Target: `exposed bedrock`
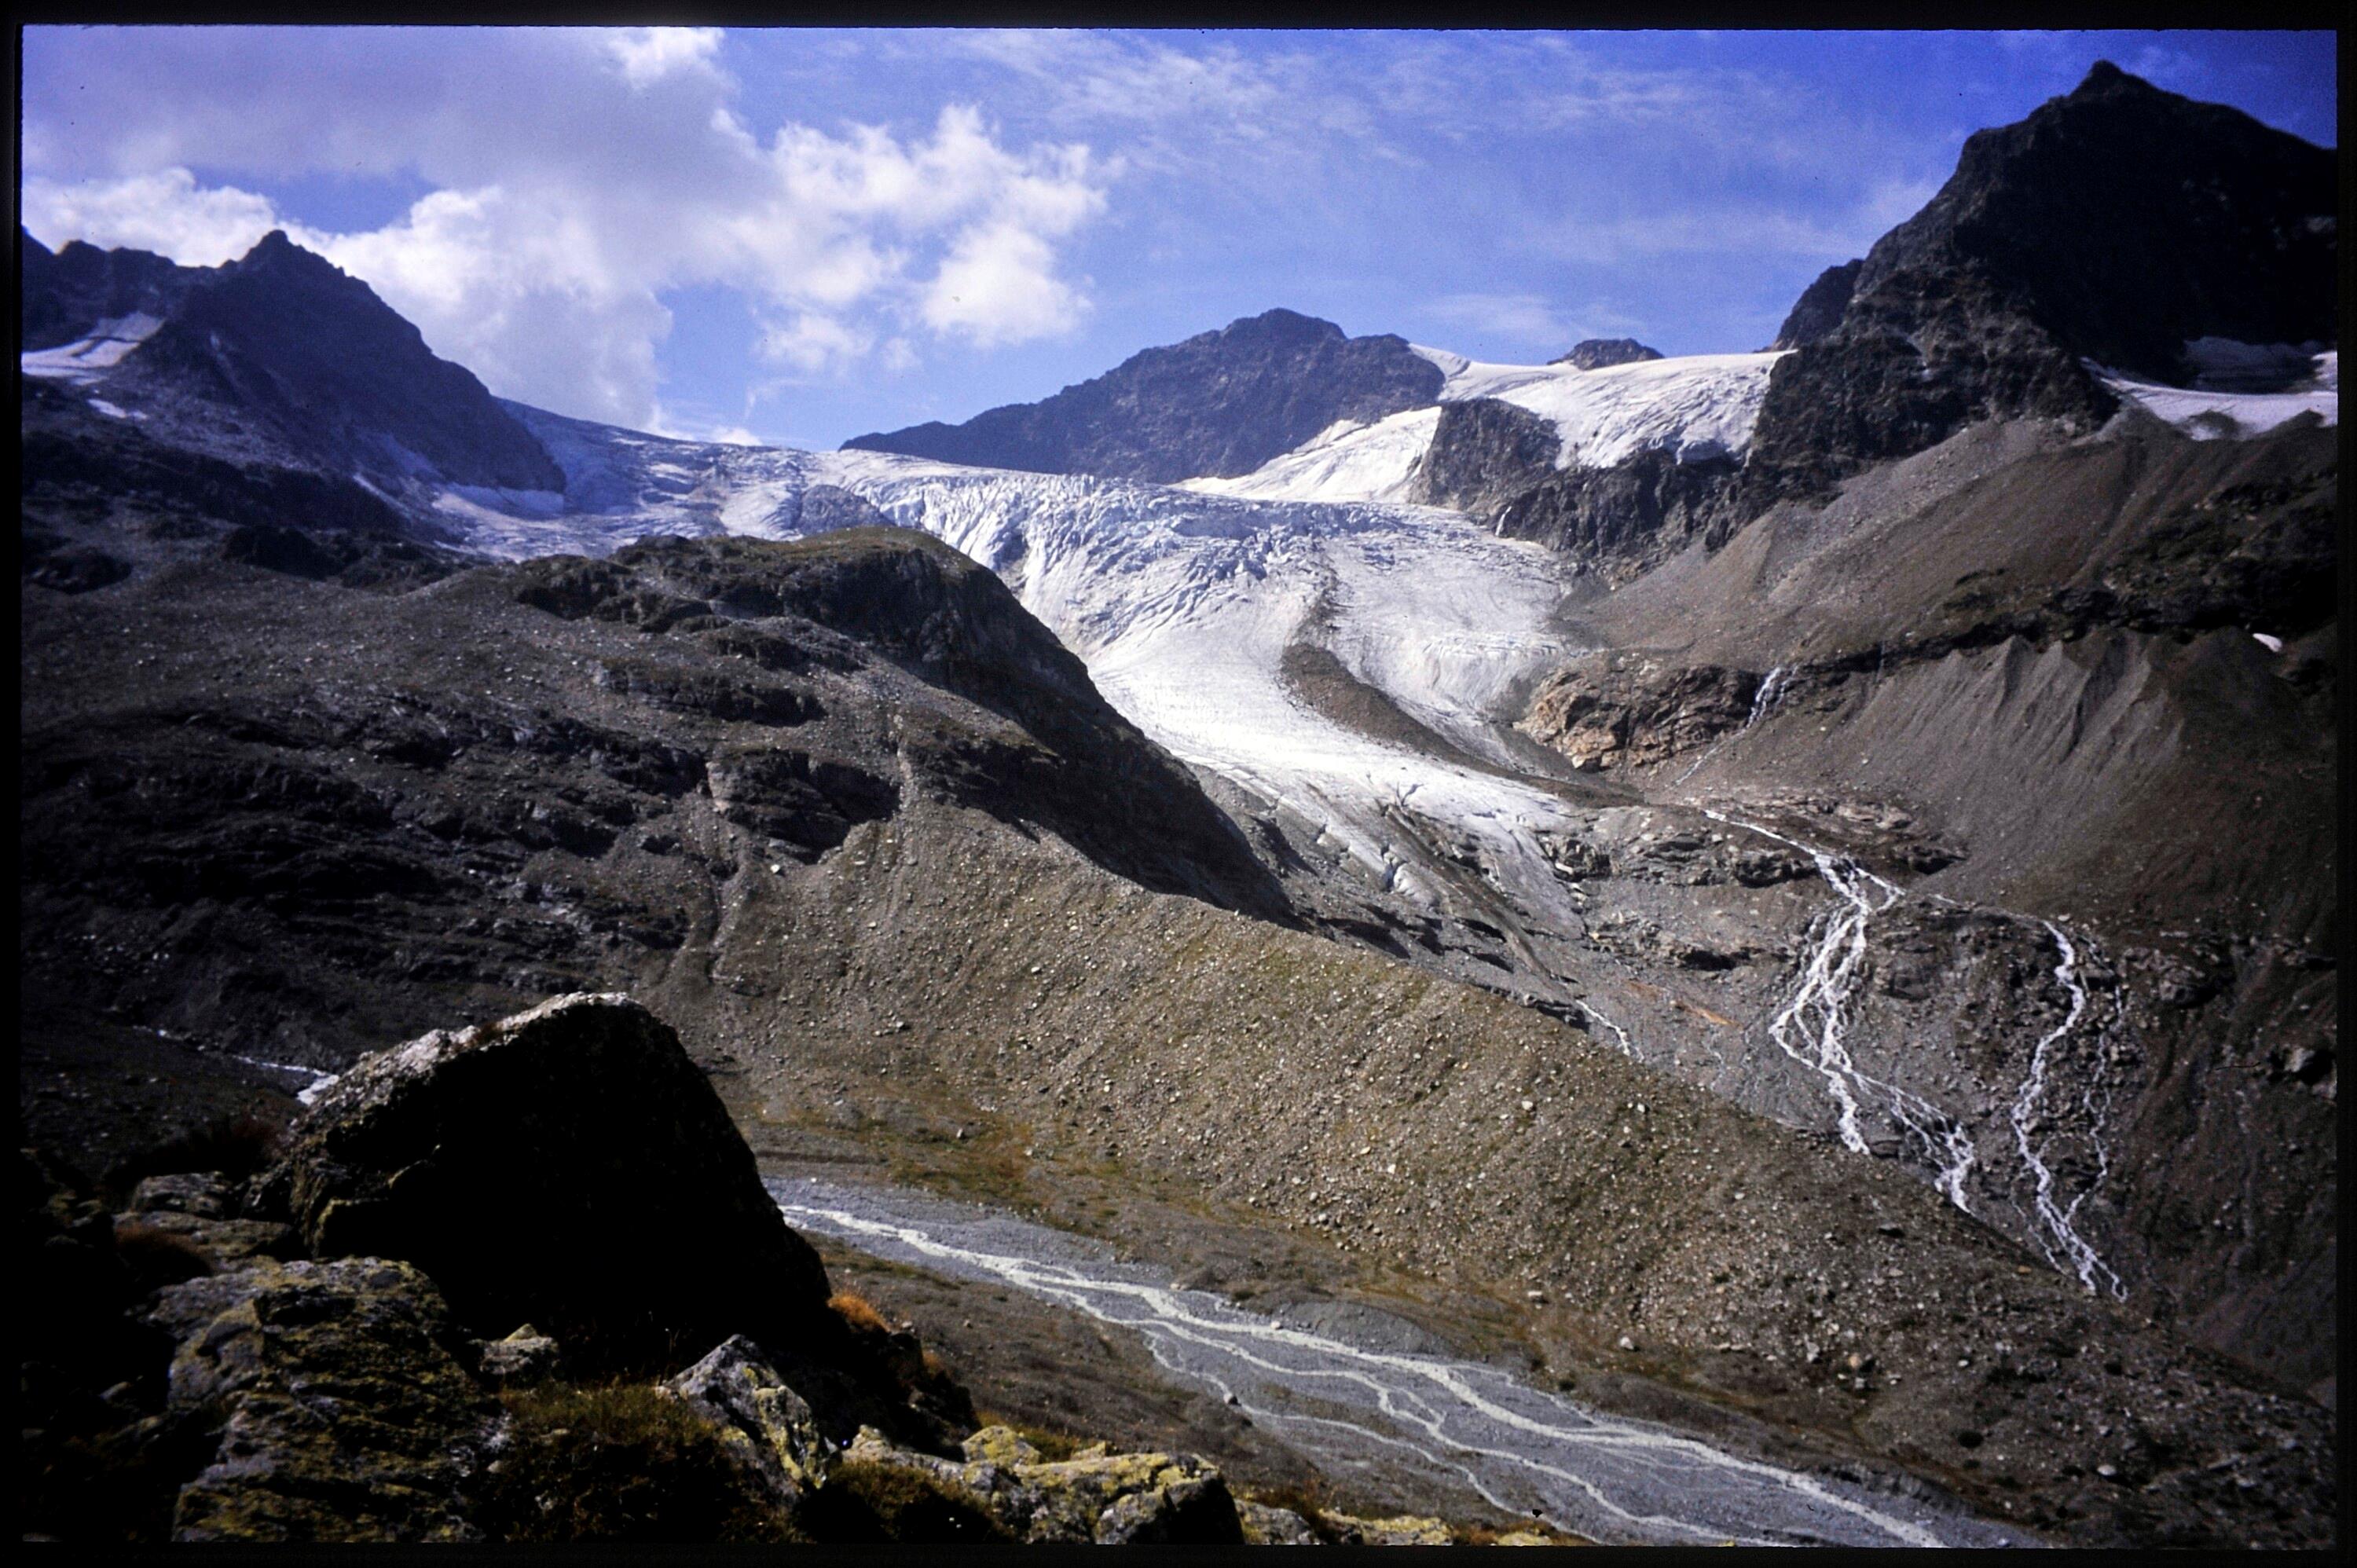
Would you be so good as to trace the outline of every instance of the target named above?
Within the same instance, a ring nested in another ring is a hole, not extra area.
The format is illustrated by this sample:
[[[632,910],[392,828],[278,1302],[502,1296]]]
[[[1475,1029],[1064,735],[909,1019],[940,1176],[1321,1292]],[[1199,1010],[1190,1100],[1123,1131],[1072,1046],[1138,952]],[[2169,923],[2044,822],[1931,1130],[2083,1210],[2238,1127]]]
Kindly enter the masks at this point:
[[[1188,478],[1245,475],[1341,420],[1364,423],[1437,402],[1444,373],[1394,334],[1351,338],[1331,323],[1277,308],[1167,347],[1146,349],[1108,372],[1035,403],[1001,406],[955,426],[936,423],[853,438],[845,447],[896,452],[978,466],[1169,482]]]
[[[2212,336],[2250,344],[2330,344],[2336,340],[2337,156],[2230,109],[2170,94],[2102,61],[2072,93],[2050,101],[2021,122],[1970,136],[1953,176],[1925,209],[1878,240],[1859,266],[1837,325],[1818,330],[1841,285],[1835,273],[1811,285],[1785,335],[1798,349],[1773,369],[1745,482],[1746,511],[1755,513],[1781,495],[1821,495],[1844,476],[1880,460],[1921,451],[1975,420],[2031,415],[2093,429],[2115,405],[2083,360],[2180,385],[2191,377],[2188,343]]]
[[[1668,452],[1644,451],[1607,467],[1556,467],[1561,439],[1550,420],[1497,399],[1478,399],[1443,404],[1433,441],[1420,463],[1414,499],[1466,511],[1506,537],[1536,541],[1616,582],[1631,577],[1698,539],[1716,548],[1735,521],[1739,465],[1727,457],[1681,463]]]
[[[1598,654],[1555,671],[1535,691],[1517,728],[1567,756],[1577,769],[1652,765],[1707,744],[1741,726],[1763,685],[1760,673],[1710,665],[1684,666],[1626,654]]]

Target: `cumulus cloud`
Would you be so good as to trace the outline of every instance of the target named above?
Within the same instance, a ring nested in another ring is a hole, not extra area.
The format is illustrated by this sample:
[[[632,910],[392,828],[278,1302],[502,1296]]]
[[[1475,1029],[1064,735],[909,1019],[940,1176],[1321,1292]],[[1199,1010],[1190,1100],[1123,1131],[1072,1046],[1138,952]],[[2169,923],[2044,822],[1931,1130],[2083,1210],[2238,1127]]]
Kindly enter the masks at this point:
[[[619,28],[603,38],[605,45],[633,88],[643,88],[678,70],[715,70],[715,60],[723,38],[719,29],[707,27],[645,27]]]
[[[1086,285],[1064,275],[1063,245],[1103,207],[1114,167],[1077,144],[1010,145],[978,109],[952,102],[923,134],[782,123],[762,136],[741,117],[713,29],[489,29],[458,41],[421,29],[37,30],[27,38],[25,223],[40,239],[151,248],[188,263],[219,263],[276,225],[370,284],[441,353],[470,366],[498,392],[584,417],[645,425],[658,415],[657,349],[672,326],[665,293],[712,284],[745,291],[763,328],[756,353],[806,375],[844,373],[889,340],[888,369],[912,362],[911,335],[995,347],[1069,331],[1087,310]],[[317,173],[416,178],[434,188],[391,223],[333,233],[292,223],[252,186]]]
[[[61,182],[32,176],[21,191],[22,221],[35,235],[59,242],[78,237],[106,247],[128,246],[167,255],[187,265],[213,266],[241,255],[278,222],[271,202],[264,197],[234,188],[200,189],[189,170],[175,167],[113,180]]]

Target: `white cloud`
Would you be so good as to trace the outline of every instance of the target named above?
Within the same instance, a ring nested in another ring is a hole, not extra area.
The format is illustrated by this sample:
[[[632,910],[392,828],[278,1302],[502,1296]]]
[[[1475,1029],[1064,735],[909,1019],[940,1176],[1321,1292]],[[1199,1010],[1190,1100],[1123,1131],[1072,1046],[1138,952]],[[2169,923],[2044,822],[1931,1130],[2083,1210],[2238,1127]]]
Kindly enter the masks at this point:
[[[1552,303],[1534,294],[1459,293],[1436,298],[1426,308],[1426,315],[1449,326],[1511,341],[1570,344],[1580,331],[1562,318]]]
[[[201,190],[186,168],[169,168],[121,179],[61,181],[28,177],[21,193],[23,224],[38,237],[58,243],[77,237],[105,248],[130,247],[168,255],[187,265],[213,266],[243,254],[278,222],[268,199],[231,188]]]
[[[802,372],[838,374],[890,338],[889,365],[913,362],[912,333],[994,347],[1066,331],[1086,310],[1085,287],[1063,275],[1063,244],[1105,207],[1104,186],[1118,171],[1081,145],[1011,145],[976,108],[951,103],[925,134],[780,124],[765,141],[738,115],[718,33],[706,29],[486,29],[459,40],[430,29],[38,29],[28,35],[24,220],[44,241],[138,246],[205,265],[239,254],[274,225],[369,283],[442,354],[470,367],[497,392],[579,416],[643,426],[657,415],[657,348],[670,329],[667,291],[707,285],[744,290],[766,328],[756,351]],[[253,185],[321,172],[418,179],[433,188],[394,220],[364,231],[325,232],[291,224]]]
[[[843,370],[866,356],[874,345],[874,335],[819,313],[803,311],[787,321],[769,325],[757,343],[757,350],[762,358],[811,374]]]
[[[643,88],[678,70],[716,70],[715,60],[723,38],[719,29],[707,27],[647,27],[615,29],[602,40],[633,88]]]
[[[1052,252],[1044,239],[1010,220],[963,231],[923,294],[921,317],[938,332],[962,334],[984,347],[1062,333],[1076,326],[1084,306],[1079,294],[1053,275]]]

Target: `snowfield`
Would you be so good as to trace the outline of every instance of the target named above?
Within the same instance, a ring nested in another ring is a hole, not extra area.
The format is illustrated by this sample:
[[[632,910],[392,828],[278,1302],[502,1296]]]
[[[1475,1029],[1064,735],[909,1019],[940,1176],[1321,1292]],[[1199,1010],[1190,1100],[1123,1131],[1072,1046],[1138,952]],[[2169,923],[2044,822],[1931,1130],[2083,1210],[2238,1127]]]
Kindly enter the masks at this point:
[[[2310,384],[2287,392],[2259,392],[2180,388],[2138,381],[2089,361],[2089,366],[2115,393],[2198,439],[2245,436],[2267,432],[2305,413],[2315,413],[2325,425],[2338,424],[2337,349],[2312,356]],[[2262,351],[2222,339],[2201,339],[2197,342],[2210,350],[2201,358],[2212,367],[2233,366]]]
[[[1491,397],[1522,407],[1554,422],[1564,441],[1556,467],[1608,467],[1646,450],[1664,451],[1682,463],[1740,455],[1748,449],[1770,372],[1781,353],[1684,356],[1581,371],[1568,365],[1521,366],[1482,363],[1442,350],[1418,347],[1415,350],[1444,371],[1443,403]]]
[[[1371,424],[1340,422],[1302,446],[1241,477],[1195,478],[1182,481],[1181,488],[1200,493],[1273,500],[1327,501],[1405,501],[1417,469],[1436,434],[1440,410],[1436,406],[1402,412]]]
[[[1525,409],[1552,422],[1561,439],[1555,467],[1610,467],[1643,451],[1665,451],[1680,463],[1740,455],[1748,449],[1776,353],[1693,356],[1586,371],[1564,365],[1524,366],[1482,363],[1443,350],[1418,346],[1414,350],[1443,370],[1442,403],[1491,397]],[[1438,424],[1437,406],[1399,413],[1373,424],[1340,423],[1246,476],[1189,479],[1182,487],[1200,493],[1273,500],[1318,501],[1405,501]]]

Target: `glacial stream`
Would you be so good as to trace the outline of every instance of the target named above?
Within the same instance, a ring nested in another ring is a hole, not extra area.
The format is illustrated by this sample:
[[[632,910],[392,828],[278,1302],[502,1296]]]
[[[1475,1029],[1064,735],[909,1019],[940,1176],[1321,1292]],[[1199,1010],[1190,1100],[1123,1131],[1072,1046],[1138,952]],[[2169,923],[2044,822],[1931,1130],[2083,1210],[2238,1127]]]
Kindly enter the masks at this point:
[[[1488,1364],[1376,1348],[1288,1323],[1213,1294],[1172,1286],[1165,1271],[1118,1261],[1102,1244],[985,1208],[905,1190],[839,1185],[813,1177],[771,1180],[770,1189],[790,1223],[865,1252],[942,1275],[1011,1287],[1063,1309],[1136,1332],[1171,1380],[1216,1393],[1329,1475],[1382,1492],[1449,1492],[1610,1544],[1814,1544],[1931,1547],[2035,1544],[1945,1504],[1749,1460],[1657,1424],[1606,1416]]]
[[[1852,1153],[1872,1153],[1860,1122],[1861,1092],[1887,1104],[1888,1115],[1935,1169],[1934,1185],[1959,1211],[1974,1213],[1966,1185],[1979,1159],[1972,1127],[1908,1090],[1868,1075],[1857,1067],[1845,1046],[1851,1000],[1866,954],[1868,921],[1900,902],[1903,889],[1850,859],[1706,806],[1703,814],[1726,826],[1738,827],[1806,854],[1839,899],[1822,918],[1796,990],[1768,1023],[1768,1034],[1783,1054],[1823,1077],[1835,1106],[1838,1135]],[[2061,926],[2043,920],[2061,955],[2053,978],[2070,998],[2066,1018],[2039,1039],[2008,1112],[2013,1143],[2034,1187],[2028,1237],[2055,1268],[2073,1273],[2091,1294],[2106,1290],[2117,1300],[2126,1296],[2123,1282],[2074,1227],[2079,1208],[2108,1175],[2110,1160],[2099,1136],[2103,1116],[2091,1084],[2083,1097],[2083,1140],[2096,1167],[2093,1178],[2065,1203],[2057,1197],[2058,1179],[2035,1138],[2048,1093],[2050,1053],[2082,1023],[2089,995],[2077,977],[2078,951]]]

